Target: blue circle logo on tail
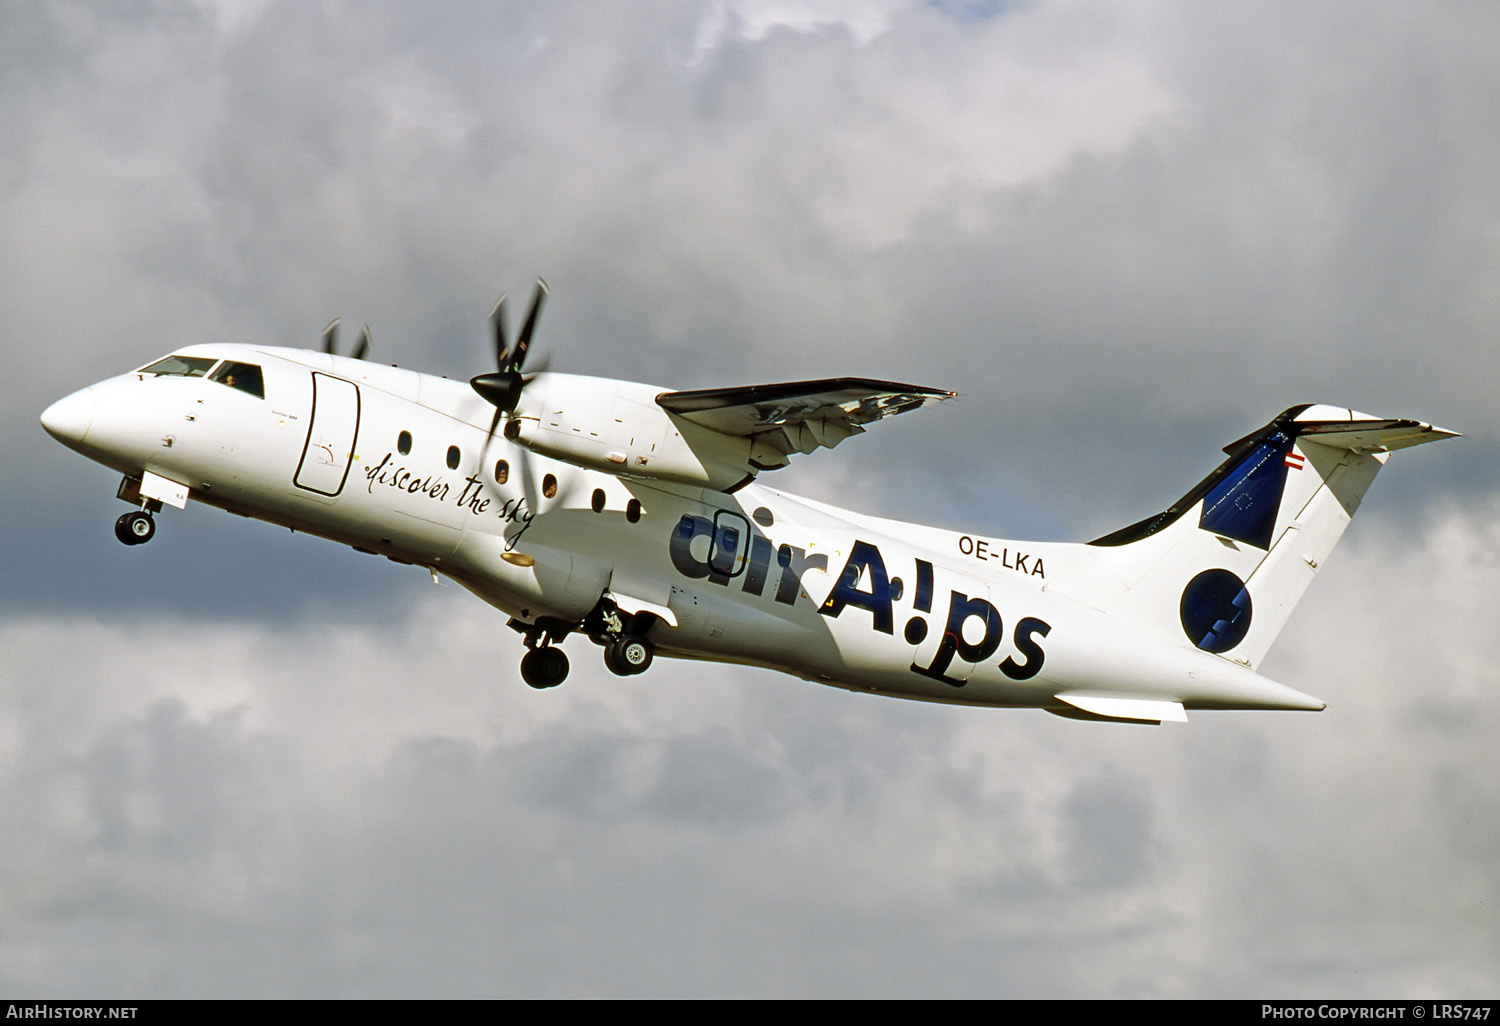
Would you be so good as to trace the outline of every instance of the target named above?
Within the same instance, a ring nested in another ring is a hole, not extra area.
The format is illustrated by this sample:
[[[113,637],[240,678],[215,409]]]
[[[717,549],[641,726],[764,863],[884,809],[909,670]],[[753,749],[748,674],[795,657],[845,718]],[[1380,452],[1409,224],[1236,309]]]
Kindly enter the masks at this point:
[[[1180,618],[1184,631],[1197,647],[1215,653],[1228,651],[1240,643],[1247,634],[1252,618],[1252,603],[1247,587],[1234,573],[1223,569],[1210,569],[1197,574],[1185,587],[1180,601]]]

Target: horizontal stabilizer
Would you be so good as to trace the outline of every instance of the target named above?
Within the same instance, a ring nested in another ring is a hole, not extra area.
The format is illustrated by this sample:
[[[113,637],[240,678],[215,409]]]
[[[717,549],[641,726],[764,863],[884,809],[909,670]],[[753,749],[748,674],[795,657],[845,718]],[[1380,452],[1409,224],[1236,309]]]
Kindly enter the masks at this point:
[[[1298,437],[1307,441],[1360,453],[1386,452],[1451,437],[1457,437],[1458,433],[1413,420],[1372,420],[1346,422],[1326,421],[1298,425]]]

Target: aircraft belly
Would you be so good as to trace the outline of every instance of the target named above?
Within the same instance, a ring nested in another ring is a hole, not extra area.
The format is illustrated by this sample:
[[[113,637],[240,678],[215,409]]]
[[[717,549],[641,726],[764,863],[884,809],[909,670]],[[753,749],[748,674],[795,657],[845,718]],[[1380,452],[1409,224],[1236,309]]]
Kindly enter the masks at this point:
[[[784,614],[736,600],[731,594],[716,593],[700,588],[673,586],[670,607],[678,620],[676,629],[660,623],[653,628],[652,636],[662,647],[681,650],[691,648],[702,655],[802,671],[836,661],[837,649],[825,626],[810,608]]]
[[[526,545],[524,553],[508,547],[504,536],[465,531],[457,550],[444,569],[470,591],[499,608],[530,621],[545,616],[578,622],[593,609],[609,584],[611,565],[599,559],[534,543]]]

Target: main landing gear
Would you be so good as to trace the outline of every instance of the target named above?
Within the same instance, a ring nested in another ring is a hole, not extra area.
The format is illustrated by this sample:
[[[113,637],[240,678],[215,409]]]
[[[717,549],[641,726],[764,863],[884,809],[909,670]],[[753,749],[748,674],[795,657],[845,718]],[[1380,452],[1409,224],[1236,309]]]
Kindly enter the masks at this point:
[[[638,636],[625,635],[604,643],[604,661],[607,668],[616,675],[627,676],[642,673],[650,666],[654,653],[650,642]]]
[[[115,533],[118,540],[127,545],[137,545],[146,543],[154,537],[156,526],[154,519],[150,513],[144,510],[136,510],[118,517],[115,526]]]
[[[559,647],[541,646],[529,650],[523,657],[520,664],[520,670],[524,681],[533,688],[545,689],[557,686],[565,680],[569,670],[569,660]]]
[[[605,667],[618,676],[627,676],[643,673],[651,664],[655,650],[646,635],[656,618],[653,614],[630,614],[619,609],[611,598],[603,598],[580,627],[597,644],[603,646]]]
[[[645,636],[656,619],[652,614],[627,614],[618,609],[612,600],[603,599],[582,623],[575,624],[548,617],[541,617],[533,624],[513,618],[508,625],[524,635],[527,650],[520,663],[521,678],[531,687],[541,689],[554,687],[563,682],[569,672],[569,663],[565,654],[555,645],[570,633],[577,631],[585,634],[604,649],[604,661],[607,668],[619,677],[643,673],[653,662],[654,646]]]
[[[553,646],[570,632],[571,626],[562,621],[543,617],[534,626],[516,619],[510,621],[509,626],[523,633],[528,650],[522,658],[520,668],[523,681],[533,688],[545,689],[557,686],[565,680],[569,671],[569,661],[561,649]]]

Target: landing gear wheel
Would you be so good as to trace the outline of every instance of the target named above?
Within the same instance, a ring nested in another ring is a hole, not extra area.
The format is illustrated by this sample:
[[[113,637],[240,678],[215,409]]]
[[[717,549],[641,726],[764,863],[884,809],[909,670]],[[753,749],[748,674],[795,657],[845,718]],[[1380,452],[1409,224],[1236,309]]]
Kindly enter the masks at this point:
[[[524,681],[533,688],[540,689],[555,687],[564,681],[569,671],[569,664],[566,656],[559,648],[549,647],[532,648],[521,659],[520,670]]]
[[[150,541],[156,530],[154,519],[149,513],[138,510],[123,515],[116,520],[115,533],[118,540],[127,545],[137,545]]]
[[[605,648],[605,664],[610,671],[621,676],[635,675],[644,672],[651,664],[654,654],[653,648],[649,642],[639,637],[627,635],[607,644]]]

